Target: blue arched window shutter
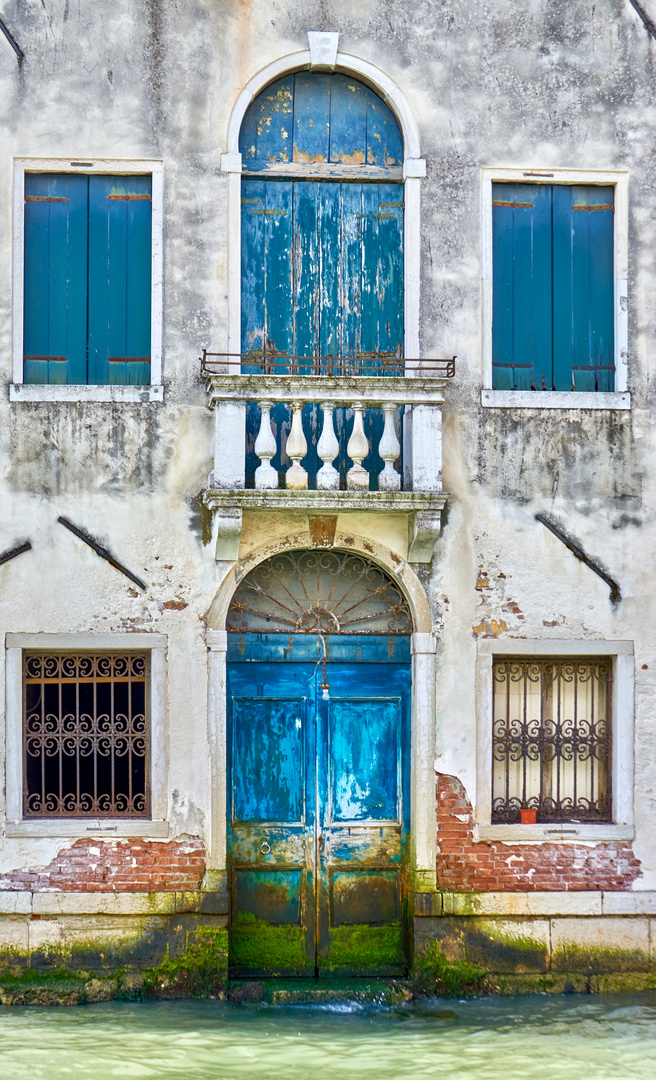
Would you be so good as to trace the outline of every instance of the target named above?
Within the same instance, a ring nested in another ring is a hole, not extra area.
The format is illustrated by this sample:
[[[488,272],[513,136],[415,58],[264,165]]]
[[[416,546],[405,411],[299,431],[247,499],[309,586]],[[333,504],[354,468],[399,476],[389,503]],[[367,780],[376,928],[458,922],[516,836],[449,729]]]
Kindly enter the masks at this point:
[[[240,141],[245,172],[242,188],[242,352],[256,356],[266,349],[285,356],[317,357],[401,356],[403,337],[403,225],[402,142],[398,124],[387,105],[366,85],[340,74],[299,73],[273,83],[251,105],[243,123]],[[308,178],[303,166],[334,166],[331,178],[319,175]],[[352,167],[369,167],[373,177],[347,180]]]

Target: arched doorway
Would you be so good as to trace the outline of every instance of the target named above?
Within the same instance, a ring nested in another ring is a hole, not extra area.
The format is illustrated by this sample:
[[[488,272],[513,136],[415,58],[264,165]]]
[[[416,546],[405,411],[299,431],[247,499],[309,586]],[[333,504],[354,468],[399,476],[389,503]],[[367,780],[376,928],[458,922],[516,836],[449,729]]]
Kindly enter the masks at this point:
[[[407,913],[410,806],[409,764],[411,711],[410,637],[412,630],[408,601],[390,576],[366,557],[348,552],[307,549],[282,553],[261,563],[241,580],[228,609],[227,699],[228,865],[231,900],[231,968],[234,975],[400,975],[407,969]]]

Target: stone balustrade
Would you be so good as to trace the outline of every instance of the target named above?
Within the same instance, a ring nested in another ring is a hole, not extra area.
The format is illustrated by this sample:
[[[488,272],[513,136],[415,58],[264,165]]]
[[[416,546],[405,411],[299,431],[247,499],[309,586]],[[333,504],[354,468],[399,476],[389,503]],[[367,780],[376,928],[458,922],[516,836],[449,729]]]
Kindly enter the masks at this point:
[[[291,490],[406,491],[441,492],[441,413],[445,380],[436,378],[396,378],[233,375],[210,375],[206,385],[215,416],[215,465],[210,486],[222,490]],[[252,449],[249,463],[248,442]]]
[[[332,376],[210,373],[207,378],[208,403],[214,412],[214,465],[203,500],[212,513],[216,540],[216,559],[229,561],[238,557],[243,511],[267,513],[293,510],[319,514],[383,512],[405,516],[409,525],[408,561],[429,561],[439,532],[446,497],[442,492],[442,410],[446,378],[425,376]]]

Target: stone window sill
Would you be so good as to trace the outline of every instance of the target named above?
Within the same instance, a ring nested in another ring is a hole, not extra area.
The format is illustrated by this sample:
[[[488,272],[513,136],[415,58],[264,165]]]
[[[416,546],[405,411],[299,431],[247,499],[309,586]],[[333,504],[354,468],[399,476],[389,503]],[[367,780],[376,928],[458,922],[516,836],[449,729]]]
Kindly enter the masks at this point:
[[[517,391],[481,389],[481,405],[490,408],[541,409],[588,409],[629,410],[631,406],[631,395],[627,392],[581,392],[547,391]]]
[[[70,402],[133,403],[164,402],[164,387],[160,384],[145,386],[107,385],[80,385],[28,384],[12,383],[9,387],[9,401],[14,402],[54,402],[63,403]]]
[[[123,820],[83,820],[79,819],[65,820],[48,820],[44,819],[24,821],[6,821],[5,835],[9,838],[74,838],[78,839],[92,836],[114,838],[129,838],[134,837],[148,839],[169,838],[169,823],[165,821],[156,821],[140,819]]]
[[[594,842],[631,842],[634,837],[634,830],[632,825],[612,825],[570,824],[564,824],[506,825],[479,825],[475,828],[474,841],[487,842],[511,842],[525,841],[543,843],[583,841],[587,843]]]

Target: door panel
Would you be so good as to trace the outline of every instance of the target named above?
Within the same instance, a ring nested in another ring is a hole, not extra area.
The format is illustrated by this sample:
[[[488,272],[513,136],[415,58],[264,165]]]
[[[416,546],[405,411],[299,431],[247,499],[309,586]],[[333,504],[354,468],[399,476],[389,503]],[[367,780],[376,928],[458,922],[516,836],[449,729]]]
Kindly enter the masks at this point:
[[[234,756],[232,821],[263,821],[303,823],[304,770],[303,721],[306,710],[305,699],[240,699],[233,699],[233,738]]]
[[[400,770],[401,701],[385,701],[378,698],[332,700],[328,713],[328,745],[329,783],[328,820],[334,822],[387,820],[398,821],[401,807]]]
[[[409,820],[409,791],[404,789],[404,748],[409,747],[410,667],[389,663],[341,663],[329,667],[330,699],[319,712],[317,744],[326,746],[326,769],[318,778],[320,828],[319,865],[318,968],[328,974],[401,975],[405,970],[404,898],[407,888],[404,859]]]
[[[264,662],[234,664],[229,667],[228,805],[231,809],[228,833],[231,869],[230,884],[232,897],[231,962],[236,974],[312,974],[314,970],[314,893],[313,870],[314,827],[313,791],[310,784],[309,816],[306,795],[307,762],[314,757],[314,730],[309,722],[308,695],[315,665],[300,663],[285,665]]]
[[[230,964],[235,975],[299,974],[401,974],[406,970],[405,943],[406,850],[409,821],[409,785],[406,767],[410,720],[410,672],[407,640],[397,639],[384,651],[377,636],[353,635],[346,646],[344,638],[247,634],[230,636],[229,656],[241,658],[228,664],[228,772],[230,817],[228,839],[232,907]],[[306,656],[321,656],[326,645],[329,700],[319,692],[320,664],[303,662]]]
[[[234,869],[232,875],[233,916],[231,926],[231,964],[245,974],[311,974],[313,969],[308,963],[307,932],[307,877],[304,867],[266,869]]]

